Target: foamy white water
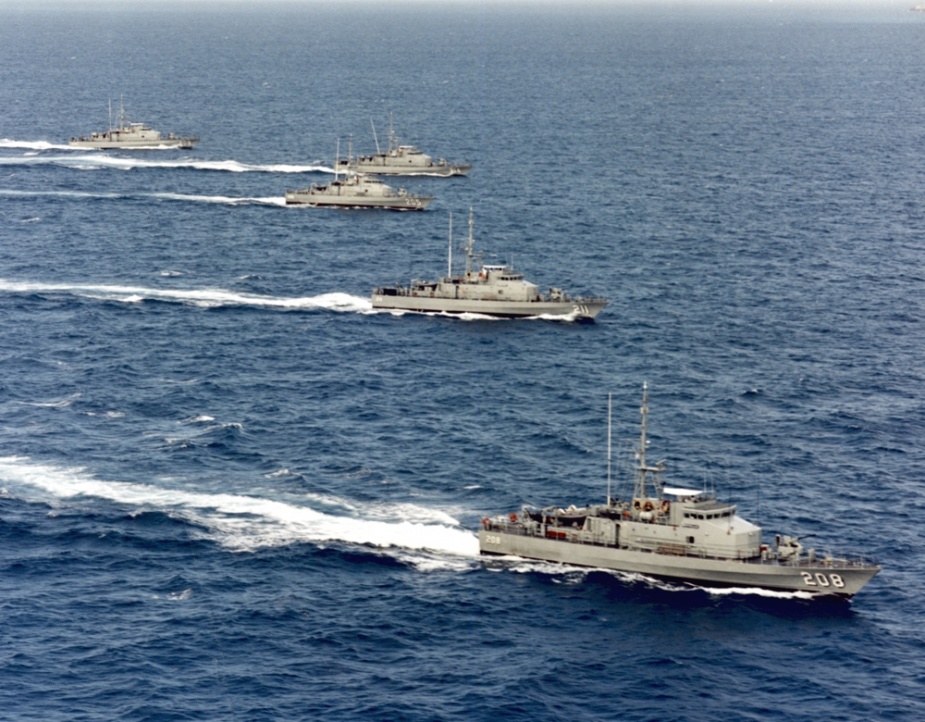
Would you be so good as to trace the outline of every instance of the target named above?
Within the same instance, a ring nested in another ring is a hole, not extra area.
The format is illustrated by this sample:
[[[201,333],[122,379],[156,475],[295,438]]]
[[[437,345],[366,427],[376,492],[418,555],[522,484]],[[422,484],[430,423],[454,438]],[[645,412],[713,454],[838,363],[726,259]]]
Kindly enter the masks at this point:
[[[478,557],[477,537],[442,511],[406,505],[392,507],[376,506],[376,519],[330,515],[304,505],[247,495],[189,491],[144,484],[99,479],[81,467],[66,467],[37,463],[25,457],[0,457],[0,482],[8,494],[15,496],[24,486],[39,490],[54,500],[66,500],[81,497],[98,498],[147,510],[157,510],[186,519],[209,530],[209,536],[226,547],[242,551],[301,542],[340,542],[409,551],[423,551],[465,557]]]
[[[99,284],[60,284],[0,279],[0,293],[61,293],[88,298],[129,303],[136,303],[152,300],[182,303],[206,308],[232,306],[289,309],[324,309],[334,311],[364,313],[372,311],[370,299],[339,292],[326,293],[315,296],[294,298],[265,296],[254,294],[239,293],[222,289],[160,289],[147,287]]]
[[[69,191],[65,190],[39,191],[27,191],[12,189],[0,189],[0,196],[17,197],[52,197],[68,199],[106,199],[110,200],[129,199],[151,199],[155,200],[226,205],[244,205],[253,204],[286,207],[285,196],[271,196],[267,197],[245,196],[241,197],[218,195],[202,195],[162,192],[116,193]]]
[[[46,141],[22,141],[5,138],[0,140],[0,148],[22,149],[35,150],[50,150],[67,149],[70,147],[65,144],[57,144]]]
[[[335,173],[333,168],[317,163],[250,164],[232,160],[199,160],[190,158],[178,159],[154,159],[108,155],[105,151],[89,151],[80,148],[80,152],[57,155],[40,155],[30,154],[0,158],[0,165],[53,165],[86,169],[114,169],[118,170],[155,169],[189,169],[209,171],[239,173],[270,173],[291,174],[314,173]],[[0,147],[45,150],[68,149],[67,145],[57,145],[45,143],[41,141],[25,142],[6,140],[0,143]]]

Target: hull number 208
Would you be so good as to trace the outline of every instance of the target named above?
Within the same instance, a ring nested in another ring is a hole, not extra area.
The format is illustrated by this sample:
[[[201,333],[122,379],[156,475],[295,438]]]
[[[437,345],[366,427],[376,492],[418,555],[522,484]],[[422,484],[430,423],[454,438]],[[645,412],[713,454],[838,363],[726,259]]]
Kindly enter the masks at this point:
[[[839,574],[833,573],[828,574],[819,572],[814,574],[807,571],[801,572],[805,586],[814,587],[826,587],[845,588],[845,583],[843,579]]]

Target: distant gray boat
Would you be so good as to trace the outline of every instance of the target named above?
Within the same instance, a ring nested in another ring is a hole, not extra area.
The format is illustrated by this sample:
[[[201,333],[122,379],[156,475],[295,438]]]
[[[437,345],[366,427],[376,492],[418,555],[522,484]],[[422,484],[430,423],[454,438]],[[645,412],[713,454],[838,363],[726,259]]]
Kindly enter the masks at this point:
[[[420,211],[426,209],[434,198],[430,196],[412,194],[402,188],[396,190],[376,177],[362,174],[352,174],[343,179],[338,178],[326,184],[313,183],[310,187],[285,191],[285,201],[286,205],[306,205],[316,207],[331,207],[364,209],[411,210]]]
[[[477,255],[474,251],[473,218],[470,211],[468,239],[466,245],[466,269],[462,276],[453,276],[452,249],[453,245],[451,225],[447,275],[436,281],[413,280],[408,284],[375,288],[372,294],[373,309],[460,314],[468,313],[507,318],[519,318],[545,316],[568,317],[581,321],[594,319],[609,302],[603,298],[571,297],[558,288],[551,288],[549,294],[541,294],[536,284],[527,281],[509,265],[482,265],[480,253],[477,268],[472,264]]]
[[[380,151],[373,125],[374,137],[378,151],[372,155],[352,156],[352,147],[346,159],[336,159],[336,170],[347,172],[369,173],[385,175],[414,176],[418,175],[439,176],[443,177],[465,175],[471,170],[471,163],[451,163],[442,158],[435,160],[412,145],[401,145],[393,132],[391,114],[390,121],[387,151]]]
[[[199,137],[181,137],[171,133],[164,135],[141,122],[130,122],[124,110],[124,103],[120,100],[117,128],[112,126],[112,108],[110,102],[110,128],[106,131],[92,133],[88,136],[72,137],[68,142],[68,146],[81,148],[110,149],[191,149],[200,141]]]
[[[644,385],[640,441],[637,450],[633,498],[622,501],[611,498],[609,474],[610,442],[608,438],[608,486],[606,503],[562,509],[554,506],[538,510],[525,506],[519,513],[484,519],[478,534],[481,554],[509,556],[634,573],[702,586],[758,588],[788,592],[803,592],[816,596],[852,597],[881,570],[879,566],[868,561],[835,557],[804,549],[797,537],[778,535],[774,548],[762,543],[762,528],[738,516],[734,504],[719,501],[708,491],[663,486],[660,478],[664,465],[647,465],[647,393]]]

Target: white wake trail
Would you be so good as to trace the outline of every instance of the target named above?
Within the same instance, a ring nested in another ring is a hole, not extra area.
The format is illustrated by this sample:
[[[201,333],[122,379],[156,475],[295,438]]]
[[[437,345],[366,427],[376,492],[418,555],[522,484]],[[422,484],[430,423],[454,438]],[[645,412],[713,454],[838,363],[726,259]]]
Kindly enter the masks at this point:
[[[221,289],[161,289],[139,286],[99,284],[75,284],[28,282],[0,279],[0,293],[28,294],[43,293],[59,293],[94,299],[131,303],[138,303],[148,300],[173,302],[207,308],[226,307],[249,307],[253,308],[323,310],[342,312],[367,313],[372,311],[371,301],[367,298],[336,292],[307,297],[279,297],[242,293]]]
[[[70,147],[65,144],[57,144],[46,141],[20,141],[4,138],[0,140],[0,148],[23,149],[36,151],[51,150],[65,150]]]
[[[0,483],[6,495],[20,496],[34,502],[46,496],[57,502],[96,498],[134,507],[139,511],[159,511],[208,529],[209,537],[226,547],[240,552],[304,542],[341,542],[403,552],[421,552],[467,558],[478,557],[478,543],[475,535],[443,512],[410,505],[378,505],[374,511],[375,519],[327,514],[310,507],[311,495],[305,495],[305,503],[278,500],[241,494],[192,491],[149,484],[102,480],[82,468],[36,463],[25,457],[0,457]],[[433,568],[433,558],[420,561],[421,569]],[[39,498],[30,498],[29,489],[40,492]],[[345,501],[338,506],[350,509],[353,505]]]
[[[190,158],[176,159],[156,159],[111,155],[103,151],[88,151],[82,148],[80,152],[53,155],[34,152],[21,155],[0,157],[0,165],[10,166],[23,165],[53,165],[88,170],[112,169],[128,171],[140,169],[185,169],[217,172],[291,174],[318,173],[334,173],[334,169],[319,163],[275,163],[263,164],[245,163],[231,159],[223,160],[210,160]],[[65,149],[69,147],[41,142],[21,142],[6,140],[0,142],[0,148],[21,148],[36,151]]]
[[[213,195],[214,196],[163,192],[137,193],[109,193],[78,191],[59,191],[4,189],[0,189],[0,196],[37,198],[52,197],[71,199],[103,199],[110,200],[129,199],[150,199],[164,201],[172,201],[228,205],[242,205],[253,204],[286,207],[285,196],[265,197],[240,197]]]

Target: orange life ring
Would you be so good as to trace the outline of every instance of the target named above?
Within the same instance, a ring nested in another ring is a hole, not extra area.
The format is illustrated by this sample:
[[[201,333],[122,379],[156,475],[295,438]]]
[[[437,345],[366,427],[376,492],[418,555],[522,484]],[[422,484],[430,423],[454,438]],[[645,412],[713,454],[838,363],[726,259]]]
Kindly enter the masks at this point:
[[[637,499],[636,498],[633,505],[636,510],[639,510],[641,506],[640,501]]]
[[[490,520],[487,516],[481,520],[484,528],[487,529],[490,527]]]
[[[517,522],[518,519],[517,514],[513,512],[509,514],[509,520],[513,523]]]
[[[645,511],[652,511],[654,507],[651,501],[647,500],[644,505],[644,507],[643,507]]]
[[[661,508],[662,513],[668,514],[667,513],[669,512],[670,508],[670,501],[666,499],[662,501]]]

